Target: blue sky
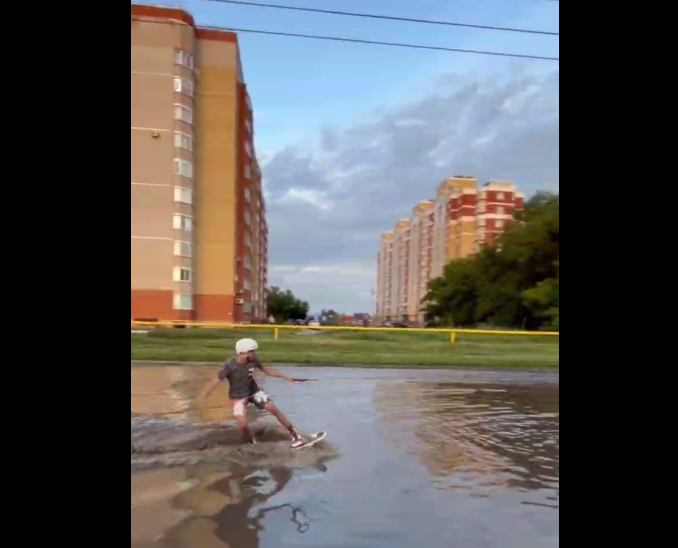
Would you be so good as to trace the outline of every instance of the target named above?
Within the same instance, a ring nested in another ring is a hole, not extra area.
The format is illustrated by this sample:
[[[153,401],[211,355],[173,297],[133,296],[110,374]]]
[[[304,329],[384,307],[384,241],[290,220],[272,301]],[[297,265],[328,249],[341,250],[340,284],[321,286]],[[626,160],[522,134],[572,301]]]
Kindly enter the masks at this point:
[[[559,63],[257,35],[241,34],[239,39],[245,75],[255,111],[257,153],[263,166],[270,228],[270,283],[291,290],[311,303],[313,309],[330,308],[349,313],[373,310],[371,294],[376,285],[376,257],[382,232],[391,230],[398,218],[409,217],[415,203],[432,197],[439,182],[455,174],[475,175],[483,183],[491,178],[515,181],[528,195],[540,189],[559,190],[560,153],[559,124]],[[556,57],[560,56],[559,37],[511,33],[283,11],[194,0],[173,3],[193,13],[199,25],[248,28]],[[507,27],[559,31],[559,2],[546,0],[274,0],[280,4]]]
[[[399,103],[425,91],[431,80],[439,73],[460,73],[505,70],[512,61],[468,54],[426,51],[258,35],[241,34],[240,41],[245,74],[256,113],[257,147],[267,154],[294,141],[313,139],[318,129],[327,124],[346,125],[369,117],[375,110]],[[178,3],[193,13],[198,24],[347,37],[365,39],[559,57],[559,38],[553,37],[374,20],[258,8],[204,1],[188,1]],[[559,31],[559,3],[546,0],[419,0],[281,0],[275,3],[295,6],[359,12],[507,27]],[[551,69],[555,63],[530,61],[531,65]]]

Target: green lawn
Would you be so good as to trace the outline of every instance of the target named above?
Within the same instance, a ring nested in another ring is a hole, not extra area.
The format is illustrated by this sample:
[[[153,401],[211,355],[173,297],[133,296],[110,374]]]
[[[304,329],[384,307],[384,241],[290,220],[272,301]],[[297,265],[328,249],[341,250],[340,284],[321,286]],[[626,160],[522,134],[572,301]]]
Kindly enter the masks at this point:
[[[275,342],[272,330],[156,329],[147,335],[131,334],[131,361],[188,362],[221,362],[233,356],[235,342],[240,338],[249,337],[257,339],[260,345],[260,358],[266,363],[315,365],[424,366],[474,366],[559,367],[559,337],[502,336],[461,334],[456,345],[450,344],[449,335],[443,333],[399,332],[325,332],[309,335],[295,331],[281,330],[280,339]]]

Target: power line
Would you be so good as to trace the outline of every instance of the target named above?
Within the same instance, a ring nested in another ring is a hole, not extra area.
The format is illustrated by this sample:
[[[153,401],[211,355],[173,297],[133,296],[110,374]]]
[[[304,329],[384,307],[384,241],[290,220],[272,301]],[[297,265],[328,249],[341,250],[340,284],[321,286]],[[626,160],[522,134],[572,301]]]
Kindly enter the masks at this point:
[[[311,35],[303,34],[280,32],[233,28],[224,28],[223,30],[235,32],[261,34],[278,36],[291,37],[354,43],[395,47],[453,52],[506,57],[520,58],[538,60],[558,61],[561,59],[549,57],[486,51],[454,48],[403,43],[375,41],[337,37]]]
[[[324,36],[271,31],[252,29],[208,26],[198,26],[202,29],[208,30],[266,35],[285,37],[292,37],[319,40],[363,44],[426,50],[441,51],[472,54],[536,60],[555,61],[560,61],[560,58],[519,54],[474,50],[415,44],[376,41],[356,39],[340,37]],[[166,21],[154,21],[149,19],[131,18],[133,20],[150,23],[172,25],[178,24],[176,22]]]
[[[508,32],[534,34],[554,36],[560,36],[559,32],[524,29],[460,23],[444,21],[430,20],[409,18],[374,14],[361,13],[341,11],[273,4],[247,1],[227,0],[202,0],[209,2],[266,8],[271,9],[285,10],[352,17],[394,21],[468,28]]]

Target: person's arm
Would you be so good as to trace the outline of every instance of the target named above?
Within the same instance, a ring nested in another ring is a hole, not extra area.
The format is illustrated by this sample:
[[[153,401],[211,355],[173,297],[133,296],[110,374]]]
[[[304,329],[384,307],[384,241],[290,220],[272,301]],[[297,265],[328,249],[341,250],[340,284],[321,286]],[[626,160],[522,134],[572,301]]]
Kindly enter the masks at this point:
[[[207,386],[203,395],[199,400],[204,403],[221,384],[228,377],[229,369],[229,364],[227,363],[221,371],[220,369],[218,376]]]
[[[297,380],[280,372],[267,368],[263,364],[259,364],[259,368],[266,376],[274,378],[278,378],[286,380],[293,383],[298,381]]]
[[[205,391],[203,395],[200,397],[200,401],[203,402],[207,401],[214,391],[218,388],[221,383],[221,379],[215,379],[207,386]]]

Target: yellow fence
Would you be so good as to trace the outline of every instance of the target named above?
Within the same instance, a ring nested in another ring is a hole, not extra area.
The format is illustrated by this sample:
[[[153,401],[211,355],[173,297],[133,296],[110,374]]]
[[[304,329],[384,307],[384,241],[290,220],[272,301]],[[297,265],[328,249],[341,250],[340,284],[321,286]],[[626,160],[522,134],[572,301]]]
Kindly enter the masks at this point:
[[[505,331],[460,329],[418,328],[351,327],[339,326],[325,326],[319,327],[276,325],[232,324],[213,322],[167,321],[150,322],[132,321],[130,327],[135,328],[166,327],[177,328],[199,328],[233,330],[273,330],[275,340],[279,340],[281,330],[292,331],[348,331],[361,332],[424,333],[439,333],[449,335],[452,344],[456,343],[459,335],[463,334],[474,335],[505,336],[560,337],[560,332]]]

